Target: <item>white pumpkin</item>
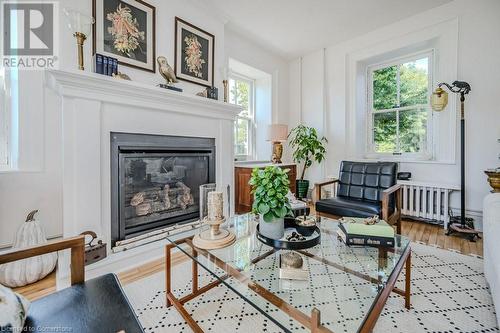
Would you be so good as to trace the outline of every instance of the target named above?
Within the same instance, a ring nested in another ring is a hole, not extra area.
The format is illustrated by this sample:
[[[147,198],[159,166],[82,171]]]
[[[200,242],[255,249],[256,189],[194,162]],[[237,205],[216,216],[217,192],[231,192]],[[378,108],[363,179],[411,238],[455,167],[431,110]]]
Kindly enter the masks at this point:
[[[18,287],[33,283],[45,277],[54,270],[57,260],[57,252],[43,255],[8,263],[0,266],[0,283],[9,287]],[[47,239],[39,221],[33,216],[39,211],[36,210],[29,213],[24,224],[17,230],[13,246],[13,249],[23,248],[36,245],[47,243]]]

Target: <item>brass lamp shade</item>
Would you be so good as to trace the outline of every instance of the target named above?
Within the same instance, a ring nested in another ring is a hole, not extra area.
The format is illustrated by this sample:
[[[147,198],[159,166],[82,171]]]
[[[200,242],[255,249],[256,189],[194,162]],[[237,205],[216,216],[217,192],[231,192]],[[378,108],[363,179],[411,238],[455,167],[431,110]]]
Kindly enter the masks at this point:
[[[444,90],[442,88],[438,87],[433,93],[431,97],[431,106],[433,110],[438,112],[441,111],[447,106],[448,102],[448,93]]]

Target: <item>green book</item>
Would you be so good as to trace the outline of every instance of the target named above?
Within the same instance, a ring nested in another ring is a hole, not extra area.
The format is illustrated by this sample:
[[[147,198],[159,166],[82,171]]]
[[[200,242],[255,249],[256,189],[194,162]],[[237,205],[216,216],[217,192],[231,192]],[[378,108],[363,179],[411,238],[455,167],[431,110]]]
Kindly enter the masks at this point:
[[[394,237],[395,233],[393,228],[385,221],[380,219],[378,223],[370,225],[364,223],[365,218],[350,217],[344,217],[341,223],[348,234],[354,235],[358,235],[380,237],[387,237],[389,238]]]

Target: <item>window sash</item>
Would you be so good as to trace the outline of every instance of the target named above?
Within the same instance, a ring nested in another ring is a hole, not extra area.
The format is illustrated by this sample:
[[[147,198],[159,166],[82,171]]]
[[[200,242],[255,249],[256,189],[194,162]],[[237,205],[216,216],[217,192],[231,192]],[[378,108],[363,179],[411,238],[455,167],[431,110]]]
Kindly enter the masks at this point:
[[[248,106],[247,115],[240,114],[236,117],[235,126],[235,138],[234,142],[235,160],[248,160],[252,159],[255,155],[255,89],[255,81],[242,75],[235,73],[231,73],[228,80],[233,80],[236,82],[242,82],[247,83],[249,87]],[[237,138],[236,138],[238,127],[238,119],[242,119],[248,121],[249,125],[247,139],[247,155],[237,154],[237,148],[236,150]],[[235,93],[238,93],[237,89],[237,85],[235,85]],[[231,94],[231,86],[230,88],[230,96]],[[238,102],[236,99],[235,101],[237,104]]]
[[[428,62],[427,74],[428,78],[427,97],[428,102],[432,91],[433,75],[433,60],[434,50],[428,50],[403,57],[394,59],[367,67],[367,134],[367,138],[366,157],[373,157],[403,156],[420,159],[428,159],[432,158],[431,152],[432,142],[432,112],[428,103],[401,107],[401,98],[400,69],[402,65],[409,62],[427,58]],[[420,152],[401,152],[400,123],[399,118],[400,112],[403,112],[417,109],[427,109],[426,144]],[[398,66],[396,77],[397,88],[396,91],[397,105],[392,108],[375,110],[374,104],[373,77],[375,71],[394,66]],[[376,151],[374,118],[376,114],[387,113],[396,112],[396,150],[390,153]]]

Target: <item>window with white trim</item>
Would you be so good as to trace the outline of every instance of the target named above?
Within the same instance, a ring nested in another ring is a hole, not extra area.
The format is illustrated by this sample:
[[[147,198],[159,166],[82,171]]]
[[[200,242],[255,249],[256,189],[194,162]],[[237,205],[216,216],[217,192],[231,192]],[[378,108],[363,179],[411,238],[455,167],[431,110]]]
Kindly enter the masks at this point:
[[[241,106],[244,110],[238,115],[235,124],[235,158],[238,160],[250,160],[254,158],[255,140],[255,86],[255,82],[251,79],[234,73],[229,76],[229,102]]]
[[[429,103],[432,81],[432,51],[429,51],[368,67],[368,94],[367,98],[368,122],[368,157],[380,157],[395,156],[410,157],[420,159],[428,159],[432,158],[431,139],[432,114]]]
[[[9,165],[9,125],[8,127],[9,119],[8,115],[9,109],[7,99],[6,71],[4,67],[0,67],[0,169],[6,169]]]

